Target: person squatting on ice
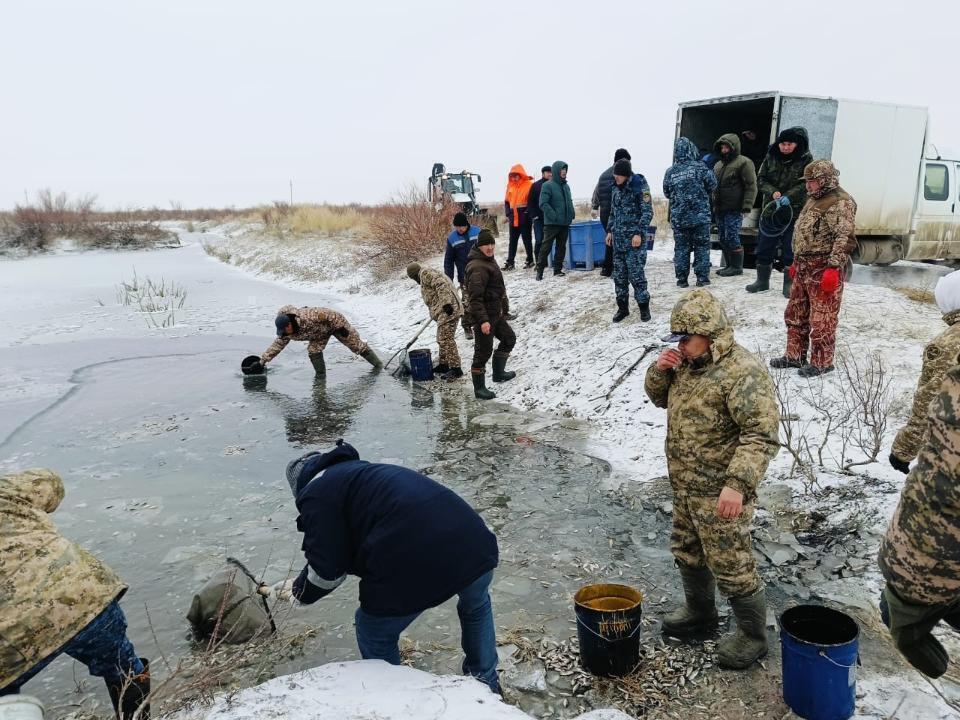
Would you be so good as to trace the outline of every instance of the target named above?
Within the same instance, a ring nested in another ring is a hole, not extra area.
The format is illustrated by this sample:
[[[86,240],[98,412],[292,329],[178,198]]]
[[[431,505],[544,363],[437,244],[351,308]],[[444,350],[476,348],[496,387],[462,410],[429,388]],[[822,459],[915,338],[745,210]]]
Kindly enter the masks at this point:
[[[718,624],[715,589],[727,597],[737,622],[737,631],[722,637],[717,646],[719,666],[743,670],[767,652],[765,591],[758,575],[750,530],[758,486],[778,449],[780,411],[771,377],[752,353],[736,343],[722,306],[707,289],[694,289],[681,297],[672,312],[667,342],[680,342],[679,350],[666,349],[647,370],[644,390],[656,406],[667,410],[666,458],[674,500],[671,549],[681,576],[686,601],[684,607],[662,619],[663,633],[684,637]]]
[[[119,601],[128,588],[115,572],[84,549],[60,535],[50,518],[66,495],[61,477],[49,469],[31,469],[0,477],[0,643],[0,696],[18,694],[21,687],[63,653],[86,666],[90,674],[104,679],[117,718],[127,720],[139,709],[141,718],[149,719],[149,703],[145,702],[150,690],[149,662],[137,655],[126,634],[127,623]]]
[[[382,367],[382,363],[374,351],[362,340],[357,332],[342,314],[328,308],[318,307],[298,307],[291,305],[281,307],[275,320],[277,338],[261,356],[261,362],[264,366],[279,354],[292,340],[308,342],[308,357],[318,375],[325,375],[325,363],[323,353],[331,335],[336,337],[342,344],[376,368]]]
[[[461,640],[465,658],[461,669],[499,693],[495,629],[489,590],[498,561],[497,539],[476,511],[451,490],[420,473],[402,466],[361,461],[356,449],[340,440],[330,453],[310,452],[288,463],[285,474],[295,499],[306,564],[298,577],[274,585],[271,592],[282,599],[291,596],[303,604],[312,604],[337,588],[348,574],[359,577],[359,606],[355,614],[356,641],[363,659],[378,659],[400,666],[399,635],[425,611],[458,596],[457,610],[461,627]]]
[[[787,346],[784,356],[770,360],[770,366],[779,369],[798,368],[801,377],[815,377],[833,370],[837,326],[847,265],[856,246],[855,226],[856,202],[839,185],[839,172],[829,160],[816,160],[803,170],[808,198],[796,222],[793,241],[794,261],[789,271],[793,280],[789,299],[785,312],[785,322],[787,326]],[[808,346],[812,352],[807,362]]]
[[[650,298],[645,274],[646,252],[646,239],[649,225],[653,217],[653,210],[649,186],[643,175],[633,173],[630,161],[623,159],[614,164],[614,179],[609,226],[610,230],[606,236],[606,245],[613,248],[613,277],[618,310],[612,321],[619,322],[629,315],[629,290],[632,285],[642,321],[646,322],[652,318],[649,309]]]
[[[455,339],[456,328],[463,312],[460,298],[450,279],[444,274],[436,270],[425,268],[414,262],[407,266],[407,275],[420,285],[422,297],[429,311],[431,317],[437,324],[437,331],[436,335],[439,352],[438,364],[433,371],[450,380],[459,378],[463,375],[460,356]]]
[[[471,367],[471,372],[475,395],[479,399],[493,399],[496,395],[485,387],[485,367],[492,354],[492,378],[494,382],[504,382],[514,378],[516,373],[505,370],[508,357],[516,342],[516,336],[508,322],[509,302],[502,273],[494,257],[495,240],[489,230],[483,229],[479,235],[475,247],[470,251],[467,269],[467,289],[472,316],[474,321],[475,349]],[[499,341],[495,353],[493,347],[494,337]]]
[[[699,152],[695,144],[686,137],[679,137],[674,144],[674,164],[664,173],[663,192],[669,203],[669,217],[673,229],[675,245],[674,264],[678,287],[685,288],[689,286],[690,254],[694,255],[693,269],[698,287],[709,285],[711,226],[711,199],[717,185],[716,176],[699,158]]]

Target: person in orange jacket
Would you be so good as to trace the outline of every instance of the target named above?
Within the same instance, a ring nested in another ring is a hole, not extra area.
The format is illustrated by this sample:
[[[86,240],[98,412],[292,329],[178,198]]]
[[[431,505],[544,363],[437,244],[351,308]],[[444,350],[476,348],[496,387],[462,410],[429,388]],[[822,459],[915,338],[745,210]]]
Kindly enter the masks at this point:
[[[528,175],[522,164],[517,163],[510,169],[504,202],[505,213],[509,229],[509,246],[507,259],[502,270],[514,270],[519,237],[522,237],[526,254],[526,261],[524,267],[529,270],[534,264],[531,232],[532,228],[531,217],[528,210],[528,198],[533,181],[533,177]]]

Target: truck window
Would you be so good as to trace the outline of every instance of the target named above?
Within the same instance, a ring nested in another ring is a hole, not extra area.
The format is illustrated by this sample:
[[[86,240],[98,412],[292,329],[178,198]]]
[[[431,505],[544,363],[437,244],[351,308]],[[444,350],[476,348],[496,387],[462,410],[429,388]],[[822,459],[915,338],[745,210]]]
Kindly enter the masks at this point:
[[[947,201],[950,197],[948,166],[940,164],[927,164],[925,168],[924,191],[924,199],[930,201]]]

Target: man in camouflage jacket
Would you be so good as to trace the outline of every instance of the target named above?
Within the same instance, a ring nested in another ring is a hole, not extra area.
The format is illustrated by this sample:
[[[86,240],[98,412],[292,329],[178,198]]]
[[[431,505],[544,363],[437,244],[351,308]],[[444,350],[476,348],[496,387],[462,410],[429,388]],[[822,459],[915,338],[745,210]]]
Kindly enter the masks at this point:
[[[457,324],[463,313],[463,309],[460,298],[450,279],[445,274],[435,270],[423,268],[417,263],[410,263],[407,268],[407,275],[420,285],[422,298],[427,306],[431,317],[437,324],[437,342],[439,349],[439,361],[434,371],[443,375],[445,379],[454,379],[462,377],[461,360],[455,339]]]
[[[666,451],[669,477],[674,496],[671,548],[682,578],[687,605],[663,620],[663,632],[679,636],[690,635],[719,623],[715,602],[716,586],[728,598],[737,620],[737,633],[725,636],[718,645],[718,660],[723,667],[743,669],[767,652],[765,592],[755,566],[750,531],[757,488],[778,448],[779,410],[771,378],[756,358],[736,342],[720,302],[706,289],[696,289],[682,296],[672,311],[671,334],[663,340],[680,342],[679,350],[666,349],[646,373],[645,391],[656,406],[668,409]]]
[[[318,375],[325,375],[325,364],[323,352],[332,334],[345,346],[368,361],[374,368],[381,368],[382,364],[375,352],[362,340],[357,332],[342,314],[328,308],[320,307],[298,307],[291,305],[281,307],[275,320],[277,338],[261,356],[261,364],[266,365],[289,344],[291,340],[308,342],[308,356]]]
[[[930,633],[943,619],[955,629],[960,629],[960,366],[954,366],[946,375],[936,396],[929,406],[927,431],[916,465],[907,478],[900,500],[880,548],[879,566],[887,582],[880,603],[882,617],[898,649],[912,665],[929,677],[937,678],[946,671],[949,659],[943,645]]]
[[[832,371],[838,319],[847,264],[856,245],[855,228],[856,202],[838,185],[839,172],[829,160],[818,160],[808,164],[803,173],[808,198],[796,222],[793,240],[794,261],[789,271],[793,281],[785,314],[787,329],[787,346],[785,355],[770,362],[773,368],[798,368],[802,377],[814,377]],[[807,360],[808,346],[811,350],[809,364]]]
[[[645,275],[646,251],[646,238],[653,215],[653,211],[649,186],[643,175],[632,171],[630,160],[622,159],[615,163],[609,230],[606,237],[606,245],[613,248],[613,278],[618,309],[612,322],[619,322],[629,315],[629,290],[632,285],[641,315],[641,320],[645,322],[650,320],[649,304],[650,296]]]
[[[711,197],[717,186],[716,176],[699,158],[699,152],[695,144],[686,137],[680,137],[674,143],[674,163],[664,174],[663,191],[670,204],[669,215],[674,234],[675,247],[674,262],[678,287],[689,287],[690,253],[694,254],[694,270],[697,280],[697,286],[709,285],[711,209]]]
[[[935,297],[947,328],[927,345],[924,351],[922,368],[913,403],[911,415],[906,425],[898,433],[893,443],[890,463],[895,469],[908,474],[910,462],[915,459],[923,442],[923,437],[927,427],[927,414],[930,403],[937,394],[947,372],[960,362],[960,292],[960,270],[939,279],[935,291]]]
[[[128,588],[116,573],[84,549],[60,535],[49,516],[58,507],[65,494],[62,478],[48,469],[32,469],[0,477],[0,695],[13,694],[63,652],[86,665],[92,675],[104,678],[120,718],[130,717],[150,690],[145,662],[138,658],[126,634],[126,620],[118,602]]]

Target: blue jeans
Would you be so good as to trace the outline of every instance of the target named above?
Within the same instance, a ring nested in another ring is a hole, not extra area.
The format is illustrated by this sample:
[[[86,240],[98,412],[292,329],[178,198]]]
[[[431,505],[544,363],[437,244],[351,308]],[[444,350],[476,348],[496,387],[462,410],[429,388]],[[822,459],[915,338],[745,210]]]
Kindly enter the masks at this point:
[[[121,683],[128,675],[142,673],[145,668],[126,635],[127,622],[117,601],[113,601],[107,608],[61,648],[47,657],[0,691],[0,695],[17,694],[20,688],[61,654],[65,654],[86,665],[91,675],[101,677],[111,684]]]
[[[544,228],[542,219],[537,219],[533,221],[533,231],[535,240],[534,247],[534,262],[539,258],[541,246],[543,241]]]
[[[742,227],[743,217],[741,211],[730,211],[728,212],[720,213],[717,218],[718,236],[718,241],[721,247],[727,250],[736,250],[741,248],[740,232]]]
[[[794,224],[790,224],[780,236],[774,237],[759,232],[756,254],[757,264],[771,265],[775,262],[778,249],[780,254],[779,259],[785,269],[793,264],[793,254],[792,241],[794,230]]]
[[[459,597],[457,610],[461,626],[461,642],[465,657],[462,667],[463,672],[476,678],[488,685],[493,691],[499,693],[500,689],[496,668],[497,664],[496,638],[489,587],[494,577],[491,570],[457,593]],[[382,617],[368,614],[361,608],[356,609],[355,626],[358,646],[363,659],[380,659],[394,665],[400,665],[399,636],[421,613],[397,617]]]

